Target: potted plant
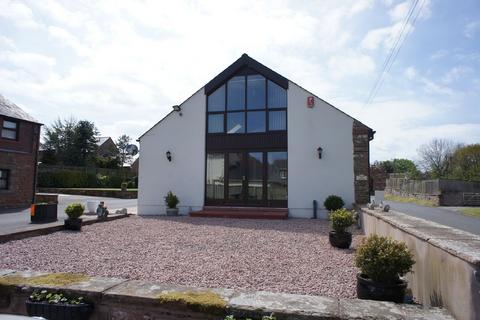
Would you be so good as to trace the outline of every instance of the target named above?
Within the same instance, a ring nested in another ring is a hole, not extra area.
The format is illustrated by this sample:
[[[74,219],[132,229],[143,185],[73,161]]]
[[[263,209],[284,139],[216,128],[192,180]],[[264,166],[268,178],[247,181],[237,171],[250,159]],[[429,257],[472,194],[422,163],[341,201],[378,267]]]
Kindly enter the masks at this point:
[[[57,203],[35,203],[37,204],[32,204],[31,209],[30,207],[31,219],[31,223],[47,223],[57,221]]]
[[[388,301],[399,303],[404,302],[407,282],[400,277],[411,271],[415,262],[412,254],[404,242],[399,242],[387,237],[384,237],[374,234],[366,238],[356,251],[356,265],[361,271],[357,276],[357,296],[361,299]]]
[[[324,202],[324,207],[329,211],[328,216],[330,216],[330,213],[333,211],[343,208],[344,204],[345,204],[343,200],[340,196],[335,195],[331,195],[327,197]]]
[[[165,202],[167,206],[166,212],[167,216],[177,216],[178,214],[179,209],[176,207],[179,202],[180,202],[177,196],[170,191],[169,191],[165,197]]]
[[[333,230],[329,232],[329,240],[331,245],[338,248],[346,249],[350,247],[352,240],[352,235],[350,231],[349,233],[346,229],[353,225],[354,221],[353,213],[345,209],[338,209],[333,211],[331,215],[331,225]]]
[[[34,291],[26,301],[26,308],[29,316],[35,316],[53,320],[71,320],[81,320],[89,318],[93,308],[92,304],[85,302],[83,297],[71,297],[57,292],[49,292],[45,289],[40,291]]]
[[[82,204],[78,203],[72,203],[66,207],[65,212],[68,216],[68,217],[65,221],[65,228],[69,230],[74,230],[81,231],[82,221],[79,217],[83,215],[85,208]]]

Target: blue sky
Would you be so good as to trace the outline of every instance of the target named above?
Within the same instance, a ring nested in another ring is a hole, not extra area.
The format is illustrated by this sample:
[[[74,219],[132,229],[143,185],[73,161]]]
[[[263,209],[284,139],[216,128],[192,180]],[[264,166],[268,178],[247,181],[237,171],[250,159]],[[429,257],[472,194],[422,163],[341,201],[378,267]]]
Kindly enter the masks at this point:
[[[73,117],[95,121],[103,135],[117,136],[126,133],[136,138],[169,112],[172,105],[180,103],[245,52],[251,56],[355,117],[377,131],[372,147],[371,160],[381,160],[397,157],[417,158],[417,147],[435,137],[467,143],[480,142],[480,2],[476,0],[448,1],[419,0],[414,13],[418,18],[406,26],[406,38],[377,95],[371,103],[365,103],[395,39],[414,0],[276,1],[94,1],[20,1],[0,0],[0,93],[27,110],[35,117],[47,125],[59,117]]]

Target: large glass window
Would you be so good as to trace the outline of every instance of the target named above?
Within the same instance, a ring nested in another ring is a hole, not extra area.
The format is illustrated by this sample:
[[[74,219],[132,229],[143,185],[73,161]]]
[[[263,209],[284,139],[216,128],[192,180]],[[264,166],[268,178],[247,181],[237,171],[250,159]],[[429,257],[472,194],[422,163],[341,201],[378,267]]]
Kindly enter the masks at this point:
[[[243,196],[243,172],[241,163],[242,161],[242,153],[229,153],[228,156],[228,198],[235,200],[241,200]]]
[[[263,111],[251,111],[247,113],[247,131],[250,133],[261,132],[265,132],[266,130],[265,112]]]
[[[268,188],[268,200],[287,200],[287,152],[268,152],[267,156],[268,164],[268,180],[267,184]]]
[[[2,128],[1,133],[1,137],[7,139],[16,140],[18,135],[18,123],[13,121],[3,120]]]
[[[245,76],[236,76],[227,82],[227,110],[241,110],[245,109]]]
[[[206,197],[209,199],[224,199],[224,153],[208,153],[207,156],[207,163],[206,186]]]
[[[260,75],[248,75],[247,78],[247,109],[264,109],[266,105],[266,85],[265,78]]]
[[[286,111],[269,111],[269,130],[271,131],[275,131],[286,130]]]
[[[221,87],[208,96],[208,111],[211,112],[220,111],[224,111],[225,109],[225,85],[222,85]]]
[[[248,198],[251,200],[263,200],[263,152],[253,152],[248,154]]]
[[[232,134],[245,133],[245,116],[244,112],[231,112],[227,113],[227,132],[228,134]]]
[[[268,99],[267,97],[268,104],[268,108],[286,108],[287,106],[287,97],[286,90],[273,82],[269,80],[268,83]]]
[[[210,114],[208,117],[208,133],[223,133],[224,131],[224,115],[223,113],[221,114]]]

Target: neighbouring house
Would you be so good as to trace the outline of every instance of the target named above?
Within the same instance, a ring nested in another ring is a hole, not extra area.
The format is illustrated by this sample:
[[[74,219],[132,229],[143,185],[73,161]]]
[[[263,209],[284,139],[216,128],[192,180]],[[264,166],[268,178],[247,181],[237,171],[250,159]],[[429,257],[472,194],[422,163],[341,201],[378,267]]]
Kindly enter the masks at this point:
[[[139,155],[133,162],[130,167],[132,172],[137,173],[138,175],[139,169]]]
[[[41,124],[19,107],[0,95],[0,200],[0,208],[7,208],[28,207],[34,201],[36,182],[37,161],[40,135]]]
[[[115,143],[111,137],[98,137],[97,140],[97,156],[110,159],[118,156],[119,151]]]
[[[140,148],[138,213],[145,215],[165,214],[164,197],[169,190],[178,195],[180,214],[216,207],[253,207],[284,208],[290,217],[312,217],[314,199],[322,209],[325,198],[332,194],[340,195],[348,206],[354,203],[362,204],[369,202],[369,143],[375,134],[373,130],[300,86],[244,54],[235,62],[178,106],[174,106],[172,111],[139,138]],[[325,217],[326,213],[323,209],[318,216]]]

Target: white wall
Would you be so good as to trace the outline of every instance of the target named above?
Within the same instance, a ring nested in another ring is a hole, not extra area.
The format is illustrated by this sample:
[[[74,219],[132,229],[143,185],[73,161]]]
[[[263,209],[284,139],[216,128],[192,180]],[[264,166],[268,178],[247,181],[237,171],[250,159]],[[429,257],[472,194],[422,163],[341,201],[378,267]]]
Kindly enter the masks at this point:
[[[323,202],[328,195],[335,194],[341,196],[349,208],[354,201],[353,143],[352,138],[352,131],[353,119],[319,99],[315,96],[315,107],[307,109],[307,97],[313,95],[290,81],[288,93],[288,204],[290,217],[312,217],[313,207],[313,200],[317,200],[320,211],[316,214],[320,217],[326,217],[326,211],[323,206]],[[323,157],[319,160],[317,150],[318,146],[323,148]]]
[[[140,140],[140,149],[142,154],[139,164],[139,180],[138,213],[142,215],[154,215],[165,214],[164,196],[170,190],[178,196],[180,201],[179,208],[181,214],[188,214],[189,210],[201,210],[204,202],[205,141],[206,107],[206,99],[202,88],[181,105],[182,111],[182,117],[176,111],[169,115],[144,135]],[[168,161],[165,154],[169,150],[172,155],[172,162]]]

